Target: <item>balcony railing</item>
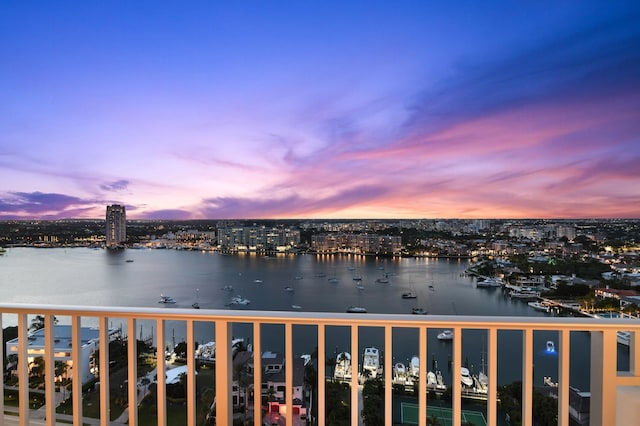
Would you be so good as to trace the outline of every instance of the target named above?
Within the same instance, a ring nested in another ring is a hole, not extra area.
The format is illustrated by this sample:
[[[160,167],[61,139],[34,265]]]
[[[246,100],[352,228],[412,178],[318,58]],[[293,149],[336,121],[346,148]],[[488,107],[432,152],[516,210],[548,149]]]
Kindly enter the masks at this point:
[[[522,364],[522,425],[533,425],[533,334],[540,330],[558,331],[558,425],[568,426],[570,415],[569,393],[570,332],[590,332],[590,425],[607,425],[623,424],[626,415],[640,405],[640,339],[634,338],[640,330],[640,320],[575,318],[435,316],[254,311],[99,307],[78,307],[43,305],[0,304],[0,314],[17,316],[18,336],[18,412],[20,425],[30,424],[28,355],[29,351],[29,315],[44,316],[45,416],[47,425],[54,425],[56,421],[54,358],[54,321],[56,317],[70,318],[72,332],[71,343],[71,357],[74,368],[72,384],[72,424],[81,425],[83,417],[81,368],[81,318],[97,318],[99,333],[99,347],[107,347],[109,340],[109,322],[118,319],[127,320],[127,336],[137,336],[137,320],[153,321],[159,343],[164,341],[167,321],[182,321],[186,326],[186,346],[192,349],[196,343],[194,323],[209,322],[215,325],[216,345],[216,425],[229,425],[233,423],[232,400],[232,325],[238,323],[253,324],[253,361],[256,371],[261,371],[261,325],[279,324],[284,326],[285,366],[293,365],[293,326],[317,326],[317,372],[326,372],[326,330],[333,326],[350,327],[351,348],[358,348],[360,330],[369,327],[384,329],[384,352],[392,354],[393,329],[407,328],[419,330],[419,378],[427,377],[427,329],[453,329],[452,372],[461,370],[463,330],[486,330],[488,360],[487,425],[498,424],[497,384],[498,358],[498,331],[517,330],[522,333],[522,360],[513,360]],[[186,404],[188,426],[196,425],[196,360],[193,351],[187,351]],[[167,426],[167,403],[164,354],[158,342],[157,383],[157,425]],[[128,376],[127,389],[128,401],[138,401],[136,338],[127,340]],[[392,425],[392,357],[387,355],[384,359],[384,418],[387,425]],[[631,331],[629,371],[617,372],[617,331]],[[110,424],[109,374],[99,374],[100,425]],[[453,425],[461,423],[463,389],[460,380],[451,380]],[[427,380],[418,380],[418,425],[427,425]],[[351,425],[361,424],[358,396],[358,374],[351,374]],[[326,425],[325,380],[319,379],[318,384],[317,424]],[[99,372],[109,372],[109,351],[100,351]],[[139,425],[138,410],[132,408],[128,413],[128,425]],[[285,368],[286,389],[293,389],[293,368]],[[285,392],[285,407],[293,407],[293,392]],[[261,398],[255,397],[253,404],[254,413],[261,413]],[[253,389],[261,389],[261,375],[254,374]],[[4,413],[4,379],[0,391],[0,407]],[[358,356],[353,356],[352,372],[358,371]],[[256,426],[262,424],[261,415],[255,415],[253,421]],[[293,416],[285,416],[287,426],[293,426]],[[6,355],[4,345],[0,350],[3,360]],[[0,417],[0,425],[4,424],[4,417]]]

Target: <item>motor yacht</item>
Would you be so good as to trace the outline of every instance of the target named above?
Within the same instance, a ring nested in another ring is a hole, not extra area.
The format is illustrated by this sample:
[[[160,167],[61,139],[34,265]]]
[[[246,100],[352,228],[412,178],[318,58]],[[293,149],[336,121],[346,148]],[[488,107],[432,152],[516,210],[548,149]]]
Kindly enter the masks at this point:
[[[233,297],[230,303],[232,305],[248,305],[250,302],[250,300],[243,297],[239,295],[238,295],[234,297]]]
[[[425,315],[428,313],[426,309],[418,307],[414,307],[416,308],[412,308],[412,312],[410,313],[417,315]]]
[[[548,312],[550,307],[549,303],[544,302],[532,301],[527,303],[529,307],[533,308],[535,310],[539,311]]]
[[[502,286],[502,282],[495,278],[485,278],[487,279],[477,281],[476,286],[478,288],[489,288],[498,287]]]
[[[367,309],[363,307],[355,306],[351,306],[347,308],[346,312],[349,313],[367,313]]]
[[[395,381],[399,381],[402,382],[406,380],[406,368],[404,364],[400,362],[394,364],[393,371],[393,376]]]
[[[405,299],[414,299],[418,297],[414,294],[415,293],[410,292],[406,292],[402,294],[402,298]]]
[[[430,371],[427,374],[427,386],[431,386],[435,387],[437,384],[437,380],[436,375],[434,372]]]
[[[453,331],[449,329],[445,329],[437,335],[437,338],[440,340],[452,340],[453,338]]]
[[[415,377],[419,377],[419,367],[420,361],[418,356],[413,356],[411,359],[409,367],[409,372],[411,376]]]
[[[374,347],[366,347],[363,354],[362,371],[364,375],[367,375],[371,378],[376,378],[380,375],[381,371],[380,358],[380,354],[378,349]]]
[[[339,380],[350,380],[352,375],[351,364],[351,355],[347,352],[342,352],[336,356],[336,364],[334,372],[334,379]]]
[[[175,304],[176,302],[173,297],[162,295],[161,293],[160,297],[160,301],[159,299],[158,303],[169,304]]]
[[[555,348],[554,343],[553,341],[547,341],[546,344],[546,352],[551,353],[551,352],[555,352]]]
[[[473,386],[473,378],[472,378],[468,369],[464,367],[461,367],[461,380],[462,384],[469,387]]]

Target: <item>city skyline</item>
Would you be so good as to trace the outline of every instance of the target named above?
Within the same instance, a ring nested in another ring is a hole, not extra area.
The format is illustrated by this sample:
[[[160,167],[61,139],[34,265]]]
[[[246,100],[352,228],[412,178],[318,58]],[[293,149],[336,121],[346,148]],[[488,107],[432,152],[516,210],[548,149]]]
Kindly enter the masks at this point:
[[[226,3],[191,2],[187,5],[116,1],[103,4],[45,2],[36,7],[21,3],[4,4],[0,20],[0,52],[5,64],[0,71],[0,219],[103,218],[106,205],[125,205],[128,219],[323,218],[640,218],[640,2],[624,1],[606,5],[600,2],[458,3],[441,5],[418,2]]]

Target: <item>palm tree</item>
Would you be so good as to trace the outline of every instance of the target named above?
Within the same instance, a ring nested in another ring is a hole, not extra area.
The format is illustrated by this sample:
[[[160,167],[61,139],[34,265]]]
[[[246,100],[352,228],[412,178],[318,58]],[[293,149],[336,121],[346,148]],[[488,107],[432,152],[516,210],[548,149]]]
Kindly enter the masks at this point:
[[[337,362],[335,357],[331,357],[326,360],[327,365],[331,368],[331,381],[333,382],[334,377],[335,369]]]
[[[31,321],[30,325],[29,330],[34,331],[44,328],[45,324],[45,317],[42,315],[36,315]],[[58,324],[58,320],[54,315],[53,320],[54,324]]]

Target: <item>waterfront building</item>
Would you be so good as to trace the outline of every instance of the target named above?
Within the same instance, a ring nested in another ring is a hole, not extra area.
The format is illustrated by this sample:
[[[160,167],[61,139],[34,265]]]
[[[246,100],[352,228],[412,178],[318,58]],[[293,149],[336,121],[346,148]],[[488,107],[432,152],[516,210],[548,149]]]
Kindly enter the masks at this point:
[[[257,251],[255,252],[273,251],[284,252],[289,251],[297,247],[300,243],[300,232],[298,229],[283,227],[249,226],[250,227],[239,226],[234,227],[224,227],[218,228],[218,243],[221,250],[228,251]]]
[[[109,205],[106,210],[106,241],[107,247],[113,247],[121,244],[126,241],[126,215],[125,206],[121,205]]]
[[[331,233],[329,234],[312,235],[311,246],[314,251],[321,252],[333,252],[340,251],[344,252],[363,253],[394,254],[399,254],[402,249],[402,242],[400,236],[394,236],[374,234]]]

